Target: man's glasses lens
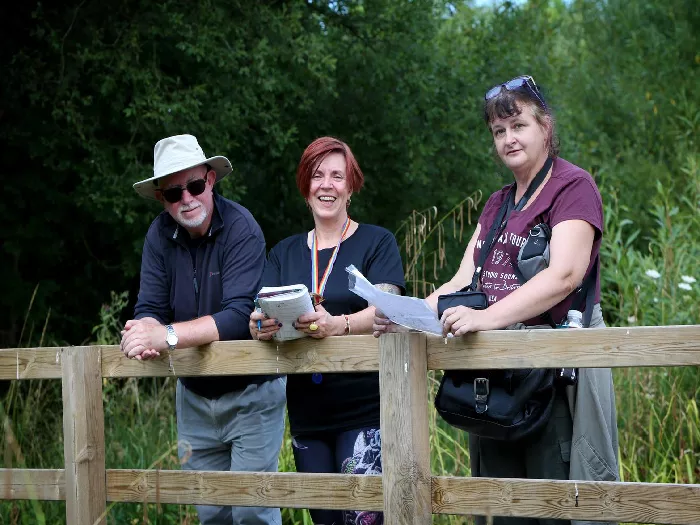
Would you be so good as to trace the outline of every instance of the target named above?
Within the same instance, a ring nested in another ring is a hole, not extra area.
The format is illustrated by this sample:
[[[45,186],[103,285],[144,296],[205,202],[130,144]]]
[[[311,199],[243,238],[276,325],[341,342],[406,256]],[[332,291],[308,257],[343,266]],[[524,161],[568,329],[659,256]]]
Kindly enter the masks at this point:
[[[182,199],[183,189],[181,186],[174,186],[161,191],[165,200],[170,203],[177,203]],[[188,182],[186,186],[187,191],[193,196],[198,196],[204,192],[206,185],[206,178],[204,178]]]

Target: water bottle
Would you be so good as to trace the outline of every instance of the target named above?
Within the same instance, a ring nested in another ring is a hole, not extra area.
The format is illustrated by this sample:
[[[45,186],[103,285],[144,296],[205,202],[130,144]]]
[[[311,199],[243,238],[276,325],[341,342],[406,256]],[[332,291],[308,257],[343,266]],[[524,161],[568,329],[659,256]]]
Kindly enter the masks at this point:
[[[570,385],[576,385],[578,380],[576,368],[557,368],[555,371],[555,376],[554,380],[556,384],[567,386]],[[583,315],[581,311],[575,310],[569,310],[567,313],[567,318],[557,328],[583,328]]]
[[[567,313],[567,319],[560,324],[558,328],[583,328],[583,313],[577,310],[569,310]]]

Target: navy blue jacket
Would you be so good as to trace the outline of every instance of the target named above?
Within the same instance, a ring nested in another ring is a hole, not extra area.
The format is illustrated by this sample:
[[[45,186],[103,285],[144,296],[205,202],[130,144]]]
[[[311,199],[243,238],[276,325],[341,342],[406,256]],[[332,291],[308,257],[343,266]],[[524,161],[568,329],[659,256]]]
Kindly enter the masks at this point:
[[[135,308],[135,319],[152,316],[164,324],[186,321],[208,315],[213,317],[221,340],[233,340],[250,339],[248,324],[254,298],[259,289],[265,262],[265,241],[260,227],[246,208],[215,193],[212,220],[208,233],[196,250],[196,262],[192,257],[188,243],[190,234],[177,224],[167,211],[161,212],[151,225],[146,236],[142,258],[139,294]],[[260,383],[276,376],[238,376],[234,377],[217,377],[181,378],[182,383],[197,394],[210,398],[216,398],[226,393],[242,389],[251,383]]]

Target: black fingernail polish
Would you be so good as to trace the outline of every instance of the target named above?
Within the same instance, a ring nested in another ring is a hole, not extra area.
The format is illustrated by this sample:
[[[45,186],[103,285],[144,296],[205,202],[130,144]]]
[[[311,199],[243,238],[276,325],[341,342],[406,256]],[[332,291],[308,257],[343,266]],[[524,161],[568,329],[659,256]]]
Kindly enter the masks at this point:
[[[279,325],[278,326],[281,328],[283,325],[281,322],[277,324]]]

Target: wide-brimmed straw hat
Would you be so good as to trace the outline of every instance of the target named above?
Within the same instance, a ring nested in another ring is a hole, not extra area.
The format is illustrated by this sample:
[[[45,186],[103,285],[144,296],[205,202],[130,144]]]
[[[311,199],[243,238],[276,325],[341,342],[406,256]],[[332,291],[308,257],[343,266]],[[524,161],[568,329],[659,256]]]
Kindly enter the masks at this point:
[[[210,165],[216,172],[216,183],[222,179],[232,171],[231,164],[227,158],[222,156],[206,157],[196,138],[192,135],[186,135],[169,136],[157,142],[154,148],[154,171],[152,177],[133,184],[134,189],[143,197],[157,200],[156,193],[158,186],[158,179],[183,170],[206,164]]]

